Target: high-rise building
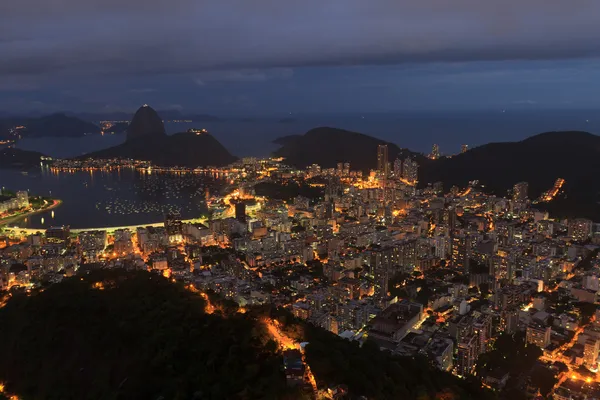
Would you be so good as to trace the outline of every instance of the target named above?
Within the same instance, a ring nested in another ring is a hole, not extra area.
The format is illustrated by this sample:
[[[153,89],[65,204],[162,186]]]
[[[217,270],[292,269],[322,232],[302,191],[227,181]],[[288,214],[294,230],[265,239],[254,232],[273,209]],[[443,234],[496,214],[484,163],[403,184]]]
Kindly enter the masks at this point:
[[[594,338],[589,337],[586,341],[584,345],[584,363],[588,368],[592,368],[596,367],[599,352],[599,348],[600,342]]]
[[[402,177],[402,159],[401,161],[398,157],[394,162],[393,167],[393,173],[395,178],[399,178]]]
[[[312,165],[308,167],[308,173],[312,176],[319,176],[321,173],[321,166],[317,164],[312,164]]]
[[[432,149],[432,153],[431,151],[430,158],[433,159],[437,159],[440,157],[440,153],[438,144],[433,144]]]
[[[403,179],[407,181],[412,183],[416,183],[418,179],[418,163],[410,158],[404,160],[402,168],[402,175]]]
[[[27,191],[18,191],[16,194],[16,198],[18,205],[19,208],[27,207],[29,206],[28,193]]]
[[[378,147],[377,164],[377,169],[381,174],[384,178],[387,178],[389,172],[388,169],[388,146],[386,145],[379,145]]]
[[[477,360],[478,352],[477,354],[478,342],[476,335],[471,334],[458,341],[456,369],[457,374],[464,377],[472,374],[475,364]]]
[[[528,199],[528,183],[526,182],[520,182],[516,184],[515,184],[513,188],[513,200],[516,202],[526,202]]]
[[[164,225],[168,235],[170,236],[174,235],[181,234],[183,225],[182,223],[180,214],[176,212],[166,214],[165,219]]]
[[[239,222],[244,223],[246,222],[246,204],[242,201],[235,203],[235,217]]]
[[[341,163],[337,163],[337,170],[336,172],[337,176],[343,176],[343,168],[344,164],[340,162]]]
[[[519,317],[519,310],[515,308],[507,311],[503,311],[501,314],[501,325],[505,332],[510,333],[514,333],[518,331]]]
[[[492,319],[490,315],[474,312],[473,330],[474,334],[478,337],[478,355],[486,352],[488,348],[488,345],[492,335]]]
[[[466,153],[468,150],[468,146],[467,144],[463,144],[461,147],[461,153]]]
[[[467,275],[469,271],[469,260],[471,256],[471,241],[468,235],[463,234],[459,234],[452,238],[452,249],[451,253],[452,261],[452,265],[456,268],[461,269]]]
[[[350,163],[344,163],[343,166],[343,176],[347,177],[348,176],[350,175]]]
[[[542,349],[545,349],[550,343],[551,327],[538,324],[530,324],[527,328],[526,335],[526,339],[527,343],[531,343],[536,345]]]
[[[592,233],[593,222],[590,220],[582,218],[576,218],[578,219],[568,220],[568,235],[575,240],[580,241],[584,241],[588,239]]]

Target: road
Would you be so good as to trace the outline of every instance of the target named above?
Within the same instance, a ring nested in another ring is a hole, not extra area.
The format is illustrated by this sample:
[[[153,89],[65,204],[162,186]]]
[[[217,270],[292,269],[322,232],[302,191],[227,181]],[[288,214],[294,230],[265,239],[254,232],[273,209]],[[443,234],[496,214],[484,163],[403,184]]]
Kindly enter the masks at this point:
[[[162,220],[161,222],[138,224],[140,225],[118,226],[106,227],[84,228],[71,229],[71,233],[77,233],[87,231],[103,231],[112,232],[123,229],[135,230],[139,227],[145,227],[150,226],[155,227],[164,226],[164,222]],[[20,235],[23,231],[26,235],[45,231],[45,228],[32,228],[10,227],[6,226],[0,228],[5,232]],[[181,221],[184,223],[199,223],[206,224],[207,220],[206,218],[195,218]]]
[[[15,216],[7,217],[1,220],[0,221],[0,226],[10,224],[21,220],[33,215],[37,214],[54,209],[62,204],[62,200],[53,200],[53,203],[46,207],[38,210],[34,210],[21,214]]]

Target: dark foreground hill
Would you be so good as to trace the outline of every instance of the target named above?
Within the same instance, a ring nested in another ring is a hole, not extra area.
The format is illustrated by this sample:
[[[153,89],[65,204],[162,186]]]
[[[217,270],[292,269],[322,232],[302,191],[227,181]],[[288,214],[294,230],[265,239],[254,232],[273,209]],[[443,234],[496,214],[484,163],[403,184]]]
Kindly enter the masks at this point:
[[[300,168],[304,168],[312,164],[318,164],[323,167],[328,168],[336,167],[337,163],[344,162],[349,162],[352,170],[360,170],[367,171],[377,167],[377,153],[378,145],[388,144],[388,159],[391,163],[397,158],[415,157],[419,160],[423,157],[419,154],[400,148],[396,145],[364,134],[328,127],[314,128],[303,135],[287,136],[276,140],[275,143],[282,144],[281,148],[274,153],[275,156],[286,158],[286,163]]]
[[[198,134],[191,132],[184,132],[171,135],[146,136],[135,139],[129,139],[123,144],[84,155],[79,158],[87,158],[106,159],[115,158],[145,160],[160,166],[176,166],[187,167],[210,166],[223,166],[231,163],[236,160],[222,144],[208,133]]]
[[[446,373],[433,370],[424,361],[389,356],[369,342],[362,347],[320,329],[297,322],[285,312],[265,309],[251,309],[244,314],[236,312],[238,306],[223,302],[212,315],[205,313],[206,302],[202,297],[162,277],[144,271],[100,270],[85,276],[69,278],[40,292],[14,295],[0,311],[0,341],[4,346],[0,361],[0,379],[6,391],[26,399],[260,399],[305,399],[297,390],[287,388],[284,375],[282,354],[263,323],[265,319],[278,318],[283,332],[298,342],[307,340],[306,357],[320,387],[347,384],[353,399],[362,394],[371,399],[399,398],[406,399],[445,398],[486,399],[487,393]]]
[[[478,180],[490,191],[504,196],[518,182],[525,181],[529,183],[529,197],[535,199],[543,192],[551,188],[557,177],[565,179],[565,194],[546,206],[560,215],[586,215],[593,218],[600,218],[600,182],[597,178],[600,171],[600,137],[589,133],[576,131],[542,133],[519,142],[492,143],[481,146],[459,155],[434,161],[427,161],[422,164],[419,173],[420,185],[441,181],[447,190],[453,185],[464,187],[470,180]]]
[[[3,357],[0,361],[0,379],[5,385],[6,391],[27,399],[206,399],[273,398],[285,391],[285,379],[281,370],[281,358],[273,349],[265,346],[265,339],[255,328],[255,323],[241,314],[227,317],[204,313],[205,300],[160,276],[142,272],[109,271],[105,270],[81,278],[77,277],[47,288],[43,293],[13,299],[0,312]],[[95,288],[101,282],[104,289]]]

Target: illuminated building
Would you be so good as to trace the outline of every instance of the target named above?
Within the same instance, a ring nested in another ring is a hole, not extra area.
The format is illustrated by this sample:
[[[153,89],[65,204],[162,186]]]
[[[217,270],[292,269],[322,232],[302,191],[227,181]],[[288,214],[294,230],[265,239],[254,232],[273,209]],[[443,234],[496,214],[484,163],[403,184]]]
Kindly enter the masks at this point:
[[[418,180],[418,163],[410,158],[406,158],[403,163],[402,174],[403,179],[409,182],[413,183]]]
[[[393,167],[393,171],[394,177],[398,178],[402,177],[402,160],[401,160],[397,158],[394,162]]]
[[[70,235],[70,227],[68,226],[62,226],[58,227],[50,227],[50,228],[46,230],[45,235],[47,239],[53,238],[59,240],[63,241],[67,241],[69,239]]]
[[[297,302],[299,303],[294,303],[292,307],[292,313],[298,318],[304,319],[304,320],[308,319],[311,315],[311,311],[310,306],[308,303],[304,302]]]
[[[472,334],[465,337],[458,342],[457,356],[456,369],[456,373],[461,376],[467,376],[472,374],[474,369],[478,354],[477,349],[478,345],[478,341],[475,335]]]
[[[182,225],[181,216],[177,213],[170,213],[165,216],[165,220],[164,225],[168,235],[170,236],[179,234],[180,236],[182,232]]]
[[[526,339],[527,343],[535,344],[542,349],[546,348],[550,343],[551,327],[538,324],[530,324],[527,328],[526,335]]]
[[[388,146],[386,145],[379,145],[378,147],[377,162],[377,169],[381,174],[384,178],[387,178],[389,172],[388,169]]]
[[[518,202],[526,202],[528,199],[528,183],[526,182],[520,182],[516,184],[515,184],[513,188],[513,201]]]
[[[130,239],[122,238],[123,239],[115,240],[114,243],[114,252],[118,255],[124,255],[129,254],[134,251],[133,250],[133,244],[131,240]]]
[[[519,309],[513,309],[509,311],[505,311],[501,313],[501,325],[506,333],[513,333],[517,332],[518,328],[519,320]]]
[[[16,194],[16,198],[18,205],[19,208],[28,207],[29,205],[28,195],[27,191],[18,191]]]
[[[480,355],[481,354],[487,351],[487,348],[492,335],[492,319],[490,315],[483,314],[478,312],[474,312],[473,333],[477,336],[478,340],[479,347],[478,351]]]
[[[594,338],[589,338],[585,341],[584,348],[584,364],[589,368],[593,368],[597,365],[597,361],[599,350],[599,346],[600,342]]]
[[[91,251],[89,250],[103,251],[107,247],[108,243],[108,239],[106,231],[88,231],[79,233],[78,238],[82,251]]]
[[[317,176],[321,174],[321,169],[320,165],[316,164],[312,164],[312,165],[308,167],[308,171],[309,175],[313,176]]]
[[[471,241],[468,235],[460,234],[452,238],[452,250],[451,254],[452,258],[452,265],[456,268],[461,269],[466,275],[469,271],[469,261],[471,254]]]
[[[432,151],[430,155],[430,158],[436,160],[434,159],[438,159],[440,157],[440,153],[438,144],[433,144],[432,149]]]
[[[577,219],[569,220],[568,225],[568,235],[575,240],[580,241],[584,241],[588,239],[592,233],[592,229],[593,223],[590,219],[578,218]]]
[[[463,144],[461,147],[461,153],[466,153],[468,150],[468,146],[467,144]]]

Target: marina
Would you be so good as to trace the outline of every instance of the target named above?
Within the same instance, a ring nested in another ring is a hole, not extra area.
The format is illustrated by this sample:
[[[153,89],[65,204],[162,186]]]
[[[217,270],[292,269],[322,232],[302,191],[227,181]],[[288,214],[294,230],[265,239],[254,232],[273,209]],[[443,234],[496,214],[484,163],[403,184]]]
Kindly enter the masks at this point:
[[[0,179],[2,186],[14,190],[27,190],[31,193],[50,196],[61,199],[63,203],[58,207],[10,223],[11,227],[38,229],[45,229],[54,225],[69,225],[74,229],[151,224],[163,221],[165,214],[177,212],[185,219],[201,218],[209,214],[206,202],[210,195],[218,193],[224,182],[212,174],[186,174],[150,173],[133,169],[120,169],[108,171],[89,171],[61,172],[53,171],[48,168],[42,168],[37,171],[30,171],[26,176],[17,170],[0,170]]]

